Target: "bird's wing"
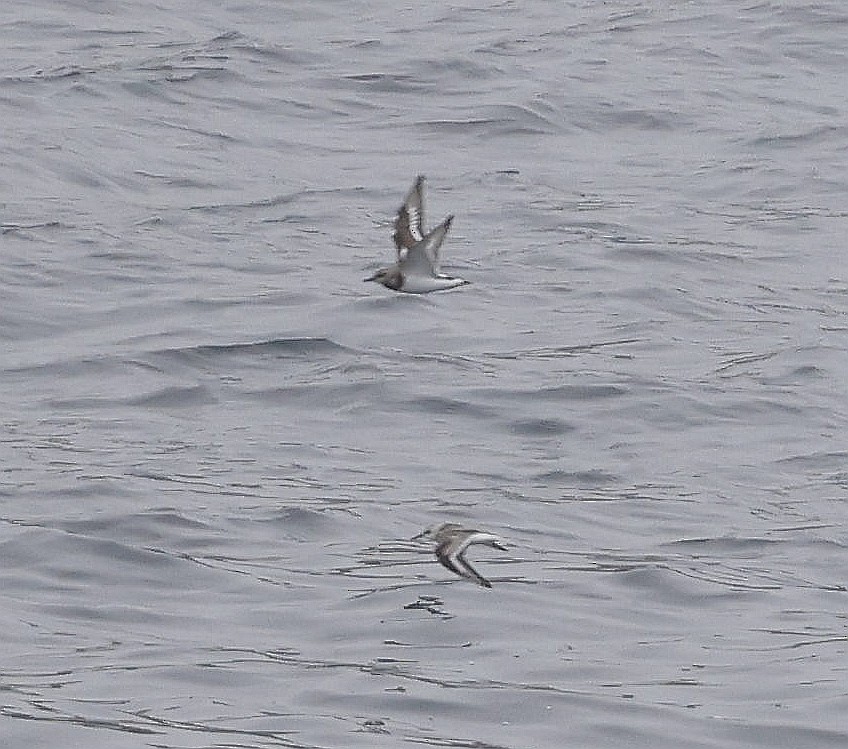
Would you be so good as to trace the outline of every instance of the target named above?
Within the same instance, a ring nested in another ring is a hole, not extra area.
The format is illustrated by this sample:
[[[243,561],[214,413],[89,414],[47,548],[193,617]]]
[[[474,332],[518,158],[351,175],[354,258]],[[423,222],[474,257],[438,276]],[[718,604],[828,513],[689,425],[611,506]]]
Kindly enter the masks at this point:
[[[457,554],[457,561],[463,569],[465,573],[463,576],[476,582],[483,587],[491,588],[492,587],[491,583],[477,572],[465,558],[465,548]]]
[[[419,175],[405,198],[403,204],[399,209],[394,222],[393,240],[398,251],[398,258],[402,260],[408,250],[424,238],[423,231],[424,212],[423,189],[424,177]]]
[[[451,556],[453,543],[449,540],[439,544],[436,549],[436,555],[438,560],[442,565],[455,574],[461,577],[466,577],[466,573],[455,565]]]
[[[465,558],[465,553],[472,543],[478,543],[481,535],[487,537],[482,541],[487,542],[498,537],[471,530],[464,530],[459,535],[442,542],[437,546],[436,555],[441,564],[451,571],[460,576],[473,581],[484,587],[491,588],[491,583],[476,571]]]
[[[439,251],[453,220],[453,215],[446,217],[444,222],[432,230],[421,240],[408,249],[406,256],[401,262],[405,270],[411,273],[423,273],[433,275],[439,274]]]

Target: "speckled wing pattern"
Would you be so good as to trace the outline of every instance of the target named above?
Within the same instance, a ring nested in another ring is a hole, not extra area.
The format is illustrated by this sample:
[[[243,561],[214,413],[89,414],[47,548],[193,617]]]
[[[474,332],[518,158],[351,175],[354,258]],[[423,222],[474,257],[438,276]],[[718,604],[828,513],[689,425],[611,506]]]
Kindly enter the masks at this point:
[[[395,218],[393,239],[398,252],[398,259],[403,260],[406,256],[408,250],[424,239],[423,228],[424,214],[423,187],[424,177],[419,175],[406,197]]]

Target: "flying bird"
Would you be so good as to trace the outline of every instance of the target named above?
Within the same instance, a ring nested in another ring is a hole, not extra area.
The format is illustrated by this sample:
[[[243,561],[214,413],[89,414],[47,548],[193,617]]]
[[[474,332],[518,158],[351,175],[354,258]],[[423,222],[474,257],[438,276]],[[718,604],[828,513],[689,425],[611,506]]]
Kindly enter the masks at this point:
[[[471,545],[477,544],[486,545],[501,550],[507,550],[499,536],[490,533],[477,530],[464,528],[454,523],[444,523],[425,530],[413,538],[429,538],[436,543],[435,553],[438,560],[447,569],[460,576],[473,581],[486,588],[492,588],[491,583],[477,572],[465,558],[465,553]]]
[[[453,288],[471,283],[467,280],[442,274],[439,265],[439,250],[455,216],[450,215],[439,225],[425,235],[423,231],[424,213],[423,186],[425,178],[419,175],[400,207],[394,222],[393,240],[397,251],[397,262],[390,266],[379,270],[364,281],[375,281],[394,291],[419,294]]]

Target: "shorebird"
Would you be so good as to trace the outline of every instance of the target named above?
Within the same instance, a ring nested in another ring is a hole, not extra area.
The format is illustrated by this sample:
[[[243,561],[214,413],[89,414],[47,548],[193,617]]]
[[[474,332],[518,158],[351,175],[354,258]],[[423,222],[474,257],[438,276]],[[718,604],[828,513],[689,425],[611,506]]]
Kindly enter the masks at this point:
[[[442,223],[425,235],[423,231],[424,209],[423,191],[424,177],[419,175],[400,208],[394,222],[393,240],[397,251],[397,262],[390,267],[381,269],[364,281],[377,281],[389,289],[401,292],[420,294],[452,288],[470,283],[466,280],[439,273],[439,250],[453,220],[453,215],[449,215]]]
[[[477,530],[464,528],[455,523],[444,523],[439,525],[431,527],[414,537],[414,539],[425,538],[431,538],[436,544],[435,554],[438,560],[442,565],[459,576],[469,579],[484,587],[491,588],[491,583],[479,574],[465,558],[466,551],[473,544],[487,545],[500,550],[507,550],[500,538],[493,534]]]

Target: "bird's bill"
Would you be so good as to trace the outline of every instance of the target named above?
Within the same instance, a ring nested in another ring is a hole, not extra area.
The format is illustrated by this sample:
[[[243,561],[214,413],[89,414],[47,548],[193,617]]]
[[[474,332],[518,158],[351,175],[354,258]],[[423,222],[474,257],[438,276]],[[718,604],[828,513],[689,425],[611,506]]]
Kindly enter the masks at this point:
[[[368,282],[375,281],[377,280],[380,274],[377,272],[371,276],[364,279],[363,280],[364,282]]]

